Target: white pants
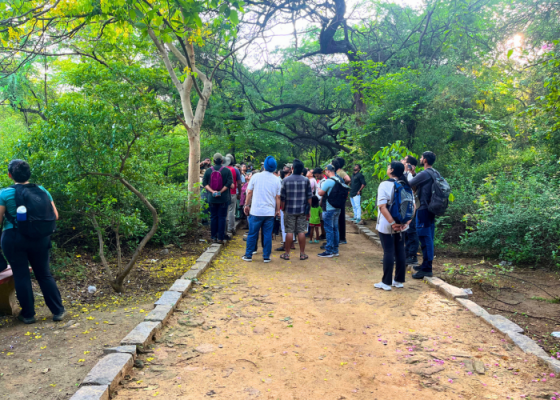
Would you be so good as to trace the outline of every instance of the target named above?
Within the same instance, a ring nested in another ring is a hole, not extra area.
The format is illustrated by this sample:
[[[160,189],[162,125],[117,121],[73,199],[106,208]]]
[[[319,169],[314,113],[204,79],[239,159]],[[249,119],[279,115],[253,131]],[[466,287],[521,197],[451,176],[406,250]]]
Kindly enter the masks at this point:
[[[232,194],[231,197],[231,202],[228,208],[227,219],[227,232],[230,233],[234,231],[235,225],[235,219],[237,203],[237,195]]]
[[[361,219],[361,195],[357,195],[355,196],[350,198],[353,209],[354,217],[356,221],[360,221]]]
[[[285,227],[284,222],[284,214],[282,210],[280,212],[281,220],[281,224],[282,238],[282,242],[285,243],[286,239]]]

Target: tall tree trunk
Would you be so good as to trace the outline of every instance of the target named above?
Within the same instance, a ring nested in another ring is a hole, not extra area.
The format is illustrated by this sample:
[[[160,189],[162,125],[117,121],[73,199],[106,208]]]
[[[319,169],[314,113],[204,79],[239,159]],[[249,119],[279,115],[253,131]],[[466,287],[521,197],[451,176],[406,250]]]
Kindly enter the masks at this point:
[[[188,189],[189,193],[198,194],[199,192],[199,186],[195,187],[196,183],[200,183],[200,160],[201,156],[200,145],[200,126],[196,124],[193,127],[188,129],[189,150],[188,173]]]

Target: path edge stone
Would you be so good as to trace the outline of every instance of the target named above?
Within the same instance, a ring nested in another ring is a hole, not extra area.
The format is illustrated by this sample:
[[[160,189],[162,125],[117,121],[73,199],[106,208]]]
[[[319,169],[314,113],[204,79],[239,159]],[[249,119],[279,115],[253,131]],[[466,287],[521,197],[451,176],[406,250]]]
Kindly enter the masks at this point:
[[[364,235],[367,239],[371,241],[376,245],[380,247],[381,247],[381,244],[378,233],[374,230],[369,229],[367,226],[354,224],[352,221],[352,225],[357,229],[360,234]],[[345,218],[347,222],[351,222],[351,218],[347,215]]]
[[[525,353],[534,355],[545,365],[556,373],[560,373],[560,361],[547,354],[534,340],[523,334],[525,330],[507,318],[499,314],[490,314],[484,308],[472,301],[467,299],[466,293],[462,296],[455,296],[465,290],[449,284],[437,277],[425,277],[424,280],[427,284],[435,288],[446,296],[456,301],[476,316],[481,318],[485,322],[496,330],[509,337],[511,341]]]
[[[174,304],[158,303],[160,299],[156,300],[154,309],[146,316],[145,320],[141,322],[126,335],[117,347],[104,349],[105,354],[88,373],[70,400],[107,400],[111,398],[111,393],[119,383],[122,376],[132,368],[133,362],[137,355],[137,346],[145,346],[150,343],[152,338],[163,329],[165,323],[169,318],[177,305],[192,286],[192,280],[200,277],[208,268],[224,247],[224,245],[216,244],[211,244],[201,255],[190,270],[177,280],[173,284],[166,292],[170,296],[172,292],[180,295]],[[110,382],[98,383],[92,376],[92,371],[95,371],[97,366],[114,358],[123,358],[124,354],[129,356],[121,369]],[[125,340],[136,330],[150,333],[143,343],[130,344]],[[236,232],[243,221],[236,221]],[[158,313],[154,312],[157,308]]]

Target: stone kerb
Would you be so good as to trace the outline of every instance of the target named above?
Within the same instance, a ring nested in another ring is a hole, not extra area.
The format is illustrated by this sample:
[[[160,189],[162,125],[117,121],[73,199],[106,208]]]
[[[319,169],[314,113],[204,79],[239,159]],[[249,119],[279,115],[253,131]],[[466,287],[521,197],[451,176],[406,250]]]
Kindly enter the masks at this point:
[[[436,277],[425,277],[424,280],[427,284],[435,288],[447,296],[453,299],[494,328],[500,332],[508,336],[523,352],[534,355],[556,373],[560,373],[560,361],[553,358],[548,354],[533,340],[523,334],[524,329],[502,315],[492,315],[475,303],[467,299],[467,296],[464,290],[451,285]]]
[[[151,312],[147,314],[144,320],[154,322],[160,322],[164,325],[172,314],[173,312],[173,305],[157,305]]]
[[[162,326],[161,322],[155,321],[144,321],[137,325],[121,342],[121,346],[133,345],[146,347],[150,343],[152,342],[156,333],[160,330]]]
[[[157,334],[171,315],[183,295],[187,293],[192,286],[192,279],[198,278],[211,264],[223,246],[219,244],[212,244],[197,260],[193,266],[165,292],[161,296],[155,303],[155,308],[146,316],[144,321],[140,323],[121,341],[120,346],[103,349],[106,355],[96,364],[83,381],[78,391],[72,396],[71,400],[107,400],[127,371],[131,368],[136,357],[137,346],[145,347],[152,342]],[[240,225],[241,221],[237,221],[236,228]]]
[[[123,353],[113,353],[105,356],[95,365],[82,382],[82,386],[104,386],[109,388],[109,391],[113,391],[124,376],[132,367],[133,363],[133,358],[131,354]]]
[[[103,385],[101,386],[83,386],[72,396],[70,400],[109,400],[109,385]]]

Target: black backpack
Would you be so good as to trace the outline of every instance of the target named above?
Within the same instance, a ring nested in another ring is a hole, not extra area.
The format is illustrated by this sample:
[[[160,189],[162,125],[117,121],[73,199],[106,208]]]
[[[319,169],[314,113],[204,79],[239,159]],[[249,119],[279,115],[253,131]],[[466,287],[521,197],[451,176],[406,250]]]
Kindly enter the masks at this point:
[[[6,212],[6,217],[22,235],[30,239],[40,239],[52,235],[56,229],[56,216],[50,199],[45,191],[35,184],[27,184],[25,185],[20,184],[10,186],[15,189],[15,195],[16,209],[21,206],[25,206],[27,210],[27,221],[17,221],[17,218]]]
[[[451,188],[447,181],[440,175],[438,171],[433,170],[431,167],[425,170],[433,179],[432,188],[432,194],[430,202],[428,206],[428,210],[432,213],[438,216],[444,215],[448,207],[449,203],[449,197],[451,193]]]
[[[347,185],[342,182],[338,176],[330,178],[329,179],[335,180],[335,184],[330,193],[331,194],[325,195],[326,199],[331,206],[338,209],[344,209],[349,193],[350,189]]]

